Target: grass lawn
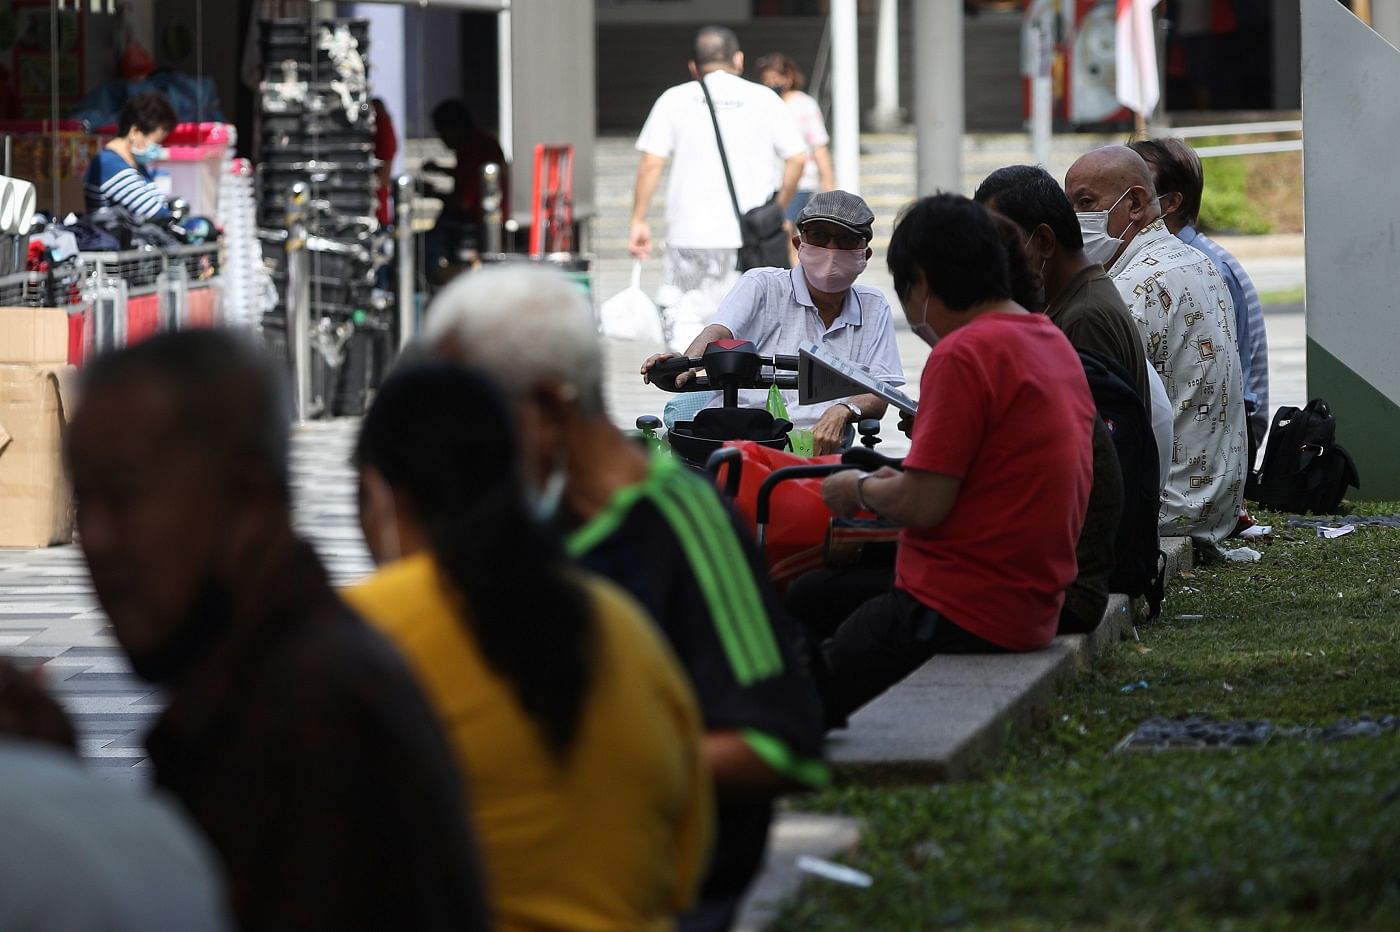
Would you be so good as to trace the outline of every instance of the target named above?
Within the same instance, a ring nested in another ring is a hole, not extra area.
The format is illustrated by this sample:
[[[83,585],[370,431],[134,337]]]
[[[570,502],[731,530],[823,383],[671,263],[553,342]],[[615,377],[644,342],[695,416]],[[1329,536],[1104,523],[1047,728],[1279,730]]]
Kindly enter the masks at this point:
[[[1272,291],[1261,292],[1259,296],[1262,306],[1281,305],[1294,305],[1303,304],[1305,300],[1305,289],[1302,285],[1297,287]]]
[[[874,875],[873,888],[857,889],[812,879],[780,918],[779,930],[898,930],[932,928],[1145,930],[1150,929],[1400,929],[1400,734],[1321,743],[1279,739],[1252,749],[1112,752],[1116,743],[1147,717],[1197,714],[1295,724],[1325,724],[1346,716],[1400,714],[1400,529],[1363,528],[1336,540],[1317,539],[1312,529],[1286,529],[1282,515],[1258,515],[1276,529],[1272,540],[1252,543],[1264,560],[1203,567],[1173,583],[1161,620],[1138,629],[1141,641],[1119,643],[1063,691],[1047,721],[1012,743],[1006,755],[977,780],[959,784],[880,791],[846,786],[800,804],[865,819],[862,842],[847,862]],[[1400,502],[1361,508],[1364,513],[1400,513]],[[1150,685],[1125,694],[1121,687],[1142,680]]]

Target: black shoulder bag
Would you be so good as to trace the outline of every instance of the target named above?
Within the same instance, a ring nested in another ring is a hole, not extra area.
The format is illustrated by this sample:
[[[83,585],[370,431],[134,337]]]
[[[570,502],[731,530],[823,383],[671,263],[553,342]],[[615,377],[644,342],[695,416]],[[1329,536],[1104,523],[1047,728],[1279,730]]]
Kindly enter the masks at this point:
[[[704,80],[699,79],[713,125],[717,144],[734,212],[740,228],[742,244],[738,252],[736,268],[740,271],[764,267],[789,268],[789,238],[785,225],[785,213],[777,198],[776,192],[764,204],[745,213],[740,208],[713,101]]]

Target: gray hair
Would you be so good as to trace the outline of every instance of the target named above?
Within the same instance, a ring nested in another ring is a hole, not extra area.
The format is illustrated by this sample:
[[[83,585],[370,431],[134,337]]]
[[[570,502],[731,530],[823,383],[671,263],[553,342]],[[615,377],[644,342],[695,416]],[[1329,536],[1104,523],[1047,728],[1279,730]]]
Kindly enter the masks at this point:
[[[445,340],[455,342],[464,360],[490,373],[508,392],[519,395],[541,384],[572,385],[580,407],[590,417],[603,414],[602,353],[594,315],[579,286],[557,270],[526,262],[512,262],[466,274],[446,287],[429,305],[424,336],[431,345],[440,346]]]

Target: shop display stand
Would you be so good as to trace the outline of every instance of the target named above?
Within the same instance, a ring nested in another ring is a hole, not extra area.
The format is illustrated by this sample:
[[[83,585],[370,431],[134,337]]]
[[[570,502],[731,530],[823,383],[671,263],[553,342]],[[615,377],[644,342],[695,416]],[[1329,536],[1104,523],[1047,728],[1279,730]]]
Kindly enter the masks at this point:
[[[257,170],[257,222],[264,260],[278,289],[278,306],[261,321],[268,343],[281,353],[287,346],[288,293],[287,220],[294,184],[307,184],[310,196],[306,212],[311,341],[310,413],[326,416],[363,414],[391,358],[393,319],[392,294],[375,287],[386,237],[375,218],[374,120],[366,62],[369,38],[367,21],[351,19],[296,20],[280,19],[262,22],[259,44],[263,73],[260,89],[261,160]]]

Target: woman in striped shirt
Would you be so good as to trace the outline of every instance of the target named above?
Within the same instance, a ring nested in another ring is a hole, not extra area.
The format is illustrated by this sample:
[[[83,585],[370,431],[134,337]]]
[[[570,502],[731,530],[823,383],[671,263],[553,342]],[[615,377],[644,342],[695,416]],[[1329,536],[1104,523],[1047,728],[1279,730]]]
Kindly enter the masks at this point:
[[[126,208],[139,222],[169,216],[170,212],[164,194],[155,186],[146,165],[156,158],[160,145],[176,124],[177,116],[171,104],[162,93],[151,91],[133,97],[124,106],[120,116],[119,135],[108,143],[90,163],[85,179],[85,199],[88,212],[111,206]]]

